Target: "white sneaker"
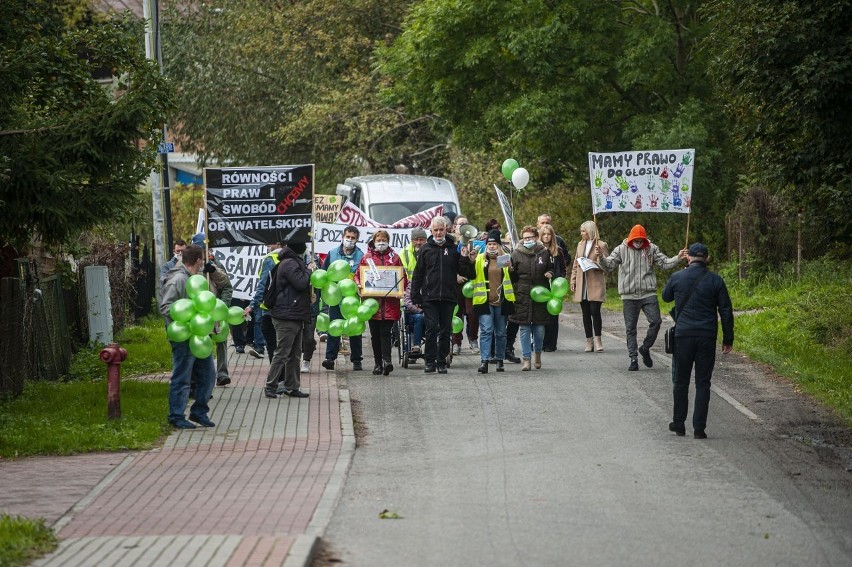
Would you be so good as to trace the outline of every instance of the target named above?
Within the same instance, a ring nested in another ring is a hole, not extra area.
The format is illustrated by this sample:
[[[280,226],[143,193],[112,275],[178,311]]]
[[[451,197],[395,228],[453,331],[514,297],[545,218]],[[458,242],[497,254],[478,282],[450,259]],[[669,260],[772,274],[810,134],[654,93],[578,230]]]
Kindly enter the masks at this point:
[[[311,365],[310,361],[306,360],[302,360],[300,370],[301,373],[309,373],[310,371],[310,365]]]
[[[477,353],[479,352],[479,348],[478,344],[474,341],[472,339],[469,343],[469,347],[472,353]]]
[[[452,346],[452,352],[455,356],[456,355],[460,354],[461,350],[461,345],[457,345],[457,344]]]

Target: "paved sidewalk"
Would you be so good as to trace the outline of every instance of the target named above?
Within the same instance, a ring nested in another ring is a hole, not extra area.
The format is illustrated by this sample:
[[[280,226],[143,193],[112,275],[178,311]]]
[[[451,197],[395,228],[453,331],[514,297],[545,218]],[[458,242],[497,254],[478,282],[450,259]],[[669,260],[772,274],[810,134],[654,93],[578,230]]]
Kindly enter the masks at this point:
[[[159,565],[180,566],[305,565],[310,560],[317,537],[322,536],[342,487],[355,446],[347,391],[338,389],[335,373],[320,368],[325,345],[320,345],[312,360],[311,373],[302,374],[302,389],[310,393],[310,398],[265,399],[262,388],[269,367],[267,358],[260,360],[229,350],[232,384],[214,389],[210,415],[217,427],[173,431],[161,449],[124,455],[54,458],[17,464],[19,473],[27,467],[66,474],[96,464],[94,474],[103,475],[96,487],[80,498],[53,525],[62,541],[57,551],[34,564],[42,566],[140,566]],[[168,374],[149,379],[168,380]],[[22,496],[27,487],[18,487]]]

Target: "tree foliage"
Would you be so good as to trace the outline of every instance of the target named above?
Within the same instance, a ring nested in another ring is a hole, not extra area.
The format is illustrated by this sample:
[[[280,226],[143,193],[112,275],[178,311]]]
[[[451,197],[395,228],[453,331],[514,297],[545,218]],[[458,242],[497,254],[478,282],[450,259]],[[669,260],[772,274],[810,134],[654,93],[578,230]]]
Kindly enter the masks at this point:
[[[310,0],[298,3],[224,0],[179,0],[168,10],[164,30],[166,71],[179,85],[179,104],[172,123],[184,147],[198,152],[203,160],[244,165],[270,165],[288,163],[316,163],[320,185],[332,186],[348,175],[392,171],[398,164],[420,173],[434,173],[446,148],[443,136],[434,134],[435,117],[428,114],[409,116],[399,108],[382,103],[375,93],[383,79],[370,68],[375,47],[393,39],[410,0],[358,0],[342,4],[333,0]]]
[[[749,164],[749,173],[760,183],[773,188],[830,235],[849,241],[851,224],[846,195],[852,186],[852,83],[852,2],[844,0],[787,1],[757,0],[745,3],[732,0],[717,0],[712,7],[714,31],[706,43],[714,56],[709,67],[732,118],[733,132]]]
[[[145,59],[141,22],[129,18],[97,19],[73,1],[13,0],[5,6],[0,25],[0,132],[0,239],[21,248],[36,234],[47,244],[61,244],[104,220],[134,215],[138,184],[149,175],[155,155],[156,126],[162,122],[169,104],[169,90],[156,65]],[[100,84],[92,75],[99,69],[108,69],[116,79],[109,85]]]

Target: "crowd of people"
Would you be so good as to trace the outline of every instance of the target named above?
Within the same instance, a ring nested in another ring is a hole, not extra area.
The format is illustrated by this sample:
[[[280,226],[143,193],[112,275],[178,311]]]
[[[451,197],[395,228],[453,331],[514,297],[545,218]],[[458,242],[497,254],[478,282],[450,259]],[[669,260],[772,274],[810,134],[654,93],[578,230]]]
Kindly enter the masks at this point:
[[[601,307],[606,297],[606,273],[618,270],[618,292],[622,299],[629,371],[639,371],[639,357],[646,368],[654,366],[650,353],[662,325],[655,269],[672,270],[687,260],[690,268],[672,275],[663,294],[664,301],[673,301],[681,322],[677,325],[673,375],[673,418],[669,430],[684,435],[690,377],[695,366],[696,394],[693,424],[696,438],[704,438],[711,376],[714,364],[718,313],[723,326],[723,353],[730,352],[733,341],[733,312],[723,280],[705,269],[709,251],[699,242],[669,258],[649,239],[643,226],[637,224],[613,250],[600,238],[594,221],[582,222],[573,259],[563,238],[556,234],[548,214],[539,215],[536,225],[524,225],[513,247],[496,219],[490,219],[483,230],[473,231],[466,217],[451,214],[432,218],[428,231],[422,227],[412,228],[410,243],[400,251],[394,250],[387,230],[375,230],[364,251],[359,245],[360,228],[347,225],[340,243],[324,258],[323,269],[342,259],[363,291],[359,267],[392,266],[402,269],[401,296],[382,297],[369,325],[375,375],[389,376],[394,370],[394,344],[399,338],[404,313],[405,352],[424,360],[424,373],[446,374],[453,354],[460,354],[465,334],[471,351],[480,357],[479,373],[506,372],[506,362],[521,364],[521,372],[543,368],[542,353],[556,351],[559,326],[558,317],[548,311],[546,303],[534,299],[535,287],[549,287],[554,278],[568,278],[572,300],[580,305],[586,352],[603,352]],[[300,388],[300,373],[308,372],[317,341],[315,326],[322,304],[309,279],[317,264],[304,243],[270,242],[259,272],[259,283],[252,299],[243,305],[250,334],[236,327],[233,334],[236,351],[262,357],[267,351],[271,363],[264,390],[266,397],[309,397]],[[179,429],[210,425],[207,403],[214,384],[229,384],[225,349],[217,351],[218,372],[211,359],[195,359],[183,343],[172,343],[174,366],[169,402],[169,421]],[[203,253],[203,233],[187,245],[182,241],[175,245],[175,256],[160,272],[165,290],[159,309],[168,322],[169,305],[185,295],[182,286],[192,273],[207,272],[217,296],[232,303],[225,267]],[[322,334],[327,346],[321,367],[334,371],[343,337]],[[349,336],[349,356],[353,371],[363,371],[363,337]],[[278,296],[271,309],[262,303],[269,278],[276,278]],[[645,314],[649,327],[640,345],[636,337],[640,311]],[[344,319],[339,306],[326,307],[330,320]],[[456,313],[465,323],[462,330],[452,327]],[[190,397],[195,398],[187,421],[184,411]],[[514,351],[520,335],[520,358]]]

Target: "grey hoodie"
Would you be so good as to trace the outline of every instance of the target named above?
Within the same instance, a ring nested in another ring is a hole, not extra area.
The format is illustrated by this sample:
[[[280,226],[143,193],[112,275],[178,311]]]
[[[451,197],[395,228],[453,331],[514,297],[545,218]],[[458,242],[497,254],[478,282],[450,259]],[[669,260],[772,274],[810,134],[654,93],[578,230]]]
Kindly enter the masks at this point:
[[[169,270],[163,278],[163,287],[162,296],[159,306],[159,311],[164,318],[166,325],[169,325],[172,321],[169,315],[170,306],[179,299],[188,297],[186,293],[186,283],[191,274],[182,263],[179,263]]]
[[[645,248],[638,250],[630,246],[625,240],[613,250],[607,258],[601,258],[600,263],[609,272],[619,266],[618,290],[622,299],[637,300],[656,295],[657,291],[657,280],[654,268],[654,264],[665,270],[672,270],[680,264],[681,260],[677,255],[670,258],[664,255],[655,244],[651,243]]]

